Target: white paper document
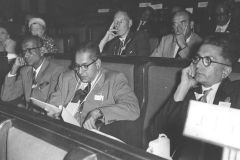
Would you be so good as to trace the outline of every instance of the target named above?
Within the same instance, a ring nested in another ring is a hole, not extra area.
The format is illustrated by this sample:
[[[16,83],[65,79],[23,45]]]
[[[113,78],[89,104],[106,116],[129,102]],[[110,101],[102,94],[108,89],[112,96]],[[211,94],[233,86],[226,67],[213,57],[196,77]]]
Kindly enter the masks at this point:
[[[190,101],[189,106],[187,118],[183,134],[187,136],[205,141],[222,146],[226,146],[238,149],[240,149],[240,142],[239,138],[240,132],[240,110],[238,109],[223,107],[216,105],[204,103],[197,101]]]
[[[70,112],[66,109],[65,108],[64,106],[62,112],[61,116],[65,123],[66,122],[80,127],[80,125]]]
[[[53,113],[57,113],[61,111],[61,109],[51,104],[47,103],[44,102],[39,100],[32,97],[30,99],[34,105],[35,105],[45,110]]]

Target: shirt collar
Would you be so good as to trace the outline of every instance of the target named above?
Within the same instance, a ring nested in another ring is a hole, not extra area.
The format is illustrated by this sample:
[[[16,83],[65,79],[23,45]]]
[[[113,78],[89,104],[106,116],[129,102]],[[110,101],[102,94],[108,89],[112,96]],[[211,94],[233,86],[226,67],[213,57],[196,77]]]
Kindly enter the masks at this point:
[[[42,67],[42,66],[45,61],[45,59],[44,59],[40,66],[36,69],[33,67],[33,71],[37,72],[36,73],[35,76],[37,76],[37,75]]]
[[[120,40],[124,43],[129,33],[129,31],[126,35],[119,37]]]
[[[202,86],[202,91],[209,90],[209,89],[216,90],[217,90],[220,84],[220,83],[220,82],[213,85],[210,87],[206,87]]]
[[[221,26],[222,25],[217,25],[216,29],[217,28],[221,28],[221,31],[224,32],[226,31],[226,29],[228,26],[230,22],[231,18],[230,18],[226,24]]]

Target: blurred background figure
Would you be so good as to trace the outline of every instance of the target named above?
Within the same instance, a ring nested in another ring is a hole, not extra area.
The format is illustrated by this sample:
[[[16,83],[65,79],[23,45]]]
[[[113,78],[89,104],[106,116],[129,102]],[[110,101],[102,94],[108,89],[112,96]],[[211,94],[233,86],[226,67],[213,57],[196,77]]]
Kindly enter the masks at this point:
[[[153,20],[154,12],[155,12],[153,8],[149,6],[145,8],[141,14],[141,15],[137,23],[136,22],[136,26],[134,27],[136,31],[146,31],[151,37],[155,36],[156,30],[156,25]]]
[[[17,57],[15,49],[16,49],[16,42],[10,38],[10,36],[6,26],[4,25],[0,25],[0,52],[4,55],[5,53],[7,57],[9,62],[10,62],[16,58]]]
[[[236,10],[234,7],[235,2],[224,0],[226,1],[218,1],[211,6],[209,6],[209,10],[213,11],[211,12],[213,13],[209,13],[209,19],[207,24],[202,24],[201,31],[203,34],[203,36],[206,36],[215,32],[230,33],[235,35],[239,37],[240,35],[240,24],[238,18],[239,16],[234,12],[237,12],[237,8]]]
[[[49,37],[46,33],[46,23],[43,19],[39,18],[31,18],[29,21],[28,25],[30,32],[33,36],[37,36],[41,38],[43,41],[43,47],[41,51],[42,52],[45,54],[46,53],[57,53],[58,51],[57,49],[54,41],[53,38]]]

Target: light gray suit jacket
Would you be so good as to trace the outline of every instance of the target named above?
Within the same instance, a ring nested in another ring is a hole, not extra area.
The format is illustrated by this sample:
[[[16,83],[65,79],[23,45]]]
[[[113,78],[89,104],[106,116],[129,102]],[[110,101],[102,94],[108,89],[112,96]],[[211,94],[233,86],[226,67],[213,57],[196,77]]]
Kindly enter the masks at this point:
[[[134,93],[130,87],[129,88],[128,82],[126,78],[123,73],[102,69],[100,74],[103,74],[95,86],[91,91],[87,97],[84,103],[83,109],[81,115],[81,122],[83,122],[88,113],[96,108],[100,108],[104,115],[105,121],[105,125],[119,120],[134,120],[138,118],[140,114],[140,111],[138,101]],[[57,106],[62,105],[66,107],[70,101],[71,101],[75,94],[77,83],[77,79],[74,71],[64,72],[61,76],[60,75],[57,91],[51,95],[50,103]],[[102,99],[96,98],[98,97],[102,97]]]
[[[2,101],[9,101],[14,100],[22,96],[26,97],[25,98],[25,101],[29,101],[30,97],[33,97],[42,101],[46,102],[49,97],[50,94],[53,93],[57,84],[58,79],[60,75],[64,70],[64,68],[63,67],[50,61],[46,59],[45,60],[36,78],[37,86],[37,87],[32,89],[33,74],[33,70],[32,66],[24,66],[24,67],[20,69],[20,74],[16,76],[8,77],[8,75],[6,75],[4,84],[3,84],[1,92],[1,97]]]
[[[163,36],[161,41],[159,45],[157,47],[153,52],[151,55],[151,57],[162,57],[175,58],[174,55],[175,48],[177,44],[176,40],[173,34],[168,34],[170,35]],[[200,44],[202,41],[201,37],[199,37],[196,33],[192,33],[190,38],[189,42],[187,42],[188,47],[187,47],[179,52],[178,54],[182,57],[180,58],[188,58],[192,56],[197,49],[197,48]]]

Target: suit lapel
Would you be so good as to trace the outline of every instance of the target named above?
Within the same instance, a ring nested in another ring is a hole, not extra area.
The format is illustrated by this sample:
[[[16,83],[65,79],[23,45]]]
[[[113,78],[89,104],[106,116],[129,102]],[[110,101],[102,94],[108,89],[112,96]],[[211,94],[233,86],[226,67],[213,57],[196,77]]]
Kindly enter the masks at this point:
[[[33,71],[32,67],[28,67],[27,72],[26,70],[26,75],[22,75],[24,76],[23,78],[24,82],[24,86],[25,96],[26,101],[29,101],[29,97],[31,96],[32,85],[33,77]]]
[[[40,70],[36,78],[36,80],[39,84],[40,80],[41,78],[42,80],[42,76],[46,70],[49,64],[49,61],[46,59],[44,59],[44,61]]]
[[[218,89],[214,100],[214,104],[218,105],[219,101],[225,101],[225,100],[230,94],[231,90],[228,89],[231,89],[226,86],[230,83],[230,80],[228,79],[224,79],[226,80],[223,80]]]

